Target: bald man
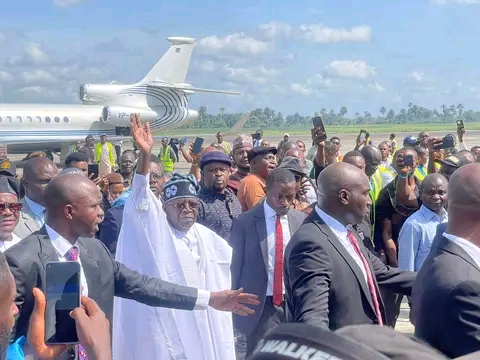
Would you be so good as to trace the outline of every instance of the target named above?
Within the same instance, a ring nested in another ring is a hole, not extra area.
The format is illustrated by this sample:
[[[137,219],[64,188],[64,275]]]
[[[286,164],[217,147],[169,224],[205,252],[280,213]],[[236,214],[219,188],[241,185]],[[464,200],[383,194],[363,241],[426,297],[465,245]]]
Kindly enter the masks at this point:
[[[46,185],[58,174],[58,170],[55,164],[47,157],[36,157],[26,161],[24,167],[22,181],[25,191],[25,197],[21,200],[22,206],[22,210],[18,225],[15,227],[14,234],[21,238],[25,238],[34,232],[39,230],[44,223],[45,219],[45,199],[44,194]]]
[[[415,273],[387,267],[369,251],[364,246],[360,238],[350,224],[360,224],[371,205],[369,179],[363,171],[352,165],[342,162],[329,165],[320,174],[317,181],[319,192],[317,205],[291,239],[286,248],[284,268],[285,272],[286,306],[287,320],[291,322],[301,322],[334,330],[348,325],[359,324],[384,324],[386,320],[383,304],[379,291],[379,285],[398,293],[409,295],[415,277]]]
[[[34,304],[32,291],[35,286],[45,292],[45,266],[50,261],[76,261],[80,262],[82,294],[95,300],[111,323],[112,319],[114,296],[130,299],[154,307],[162,307],[186,310],[204,310],[211,306],[221,311],[225,304],[218,306],[218,299],[229,301],[232,309],[238,306],[238,296],[229,291],[219,293],[203,291],[202,300],[198,300],[200,291],[194,288],[172,284],[157,278],[141,274],[112,259],[110,253],[104,244],[94,237],[103,218],[102,197],[100,191],[94,183],[82,174],[59,175],[50,182],[45,191],[45,204],[47,211],[45,225],[38,231],[29,236],[5,253],[16,282],[17,292],[15,302],[19,309],[19,314],[13,334],[15,339],[26,335]]]
[[[449,358],[454,358],[480,350],[480,235],[480,163],[475,163],[460,167],[451,177],[448,186],[448,219],[446,231],[437,235],[433,242],[430,252],[419,272],[412,291],[413,316],[415,327],[415,335],[441,351]]]

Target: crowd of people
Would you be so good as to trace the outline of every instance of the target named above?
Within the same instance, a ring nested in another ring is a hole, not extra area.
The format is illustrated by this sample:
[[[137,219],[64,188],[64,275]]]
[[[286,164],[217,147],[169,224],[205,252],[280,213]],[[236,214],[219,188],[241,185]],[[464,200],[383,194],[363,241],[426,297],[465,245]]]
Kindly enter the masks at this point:
[[[369,137],[358,137],[354,149],[342,153],[341,137],[328,138],[322,127],[311,129],[312,148],[286,134],[278,146],[272,146],[262,133],[237,135],[231,144],[218,132],[217,141],[195,153],[192,145],[164,138],[159,156],[152,154],[154,142],[148,125],[132,113],[131,126],[134,148],[117,155],[105,136],[97,145],[92,137],[87,137],[85,145],[76,144],[60,169],[46,156],[33,156],[25,162],[20,180],[13,164],[6,160],[0,166],[0,347],[1,359],[87,359],[92,360],[177,359],[187,360],[308,359],[374,360],[379,359],[480,359],[480,205],[480,146],[468,150],[463,140],[465,127],[457,128],[456,144],[445,146],[446,138],[432,137],[426,132],[404,138],[400,148],[394,134],[375,146]],[[73,310],[72,315],[76,322],[80,345],[45,345],[45,266],[49,261],[79,261],[81,268],[82,307]],[[415,338],[394,331],[404,296],[410,306],[410,320],[415,328]],[[181,157],[191,165],[188,172],[175,171]],[[88,170],[96,163],[102,170],[93,176]],[[77,255],[73,260],[69,255],[73,248]]]

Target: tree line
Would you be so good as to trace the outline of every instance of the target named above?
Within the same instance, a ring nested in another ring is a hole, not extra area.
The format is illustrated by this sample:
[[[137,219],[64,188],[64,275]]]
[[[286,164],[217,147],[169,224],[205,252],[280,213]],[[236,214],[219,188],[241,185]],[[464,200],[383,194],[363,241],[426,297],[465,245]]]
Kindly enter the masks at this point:
[[[409,102],[407,107],[399,110],[389,109],[383,106],[379,110],[379,115],[373,116],[369,111],[350,113],[344,105],[337,111],[323,108],[309,116],[302,116],[297,112],[286,116],[268,107],[255,109],[250,112],[249,120],[245,123],[245,128],[261,128],[265,129],[273,127],[280,128],[303,128],[311,125],[311,116],[321,116],[325,125],[338,125],[343,126],[373,124],[443,123],[451,123],[460,119],[466,122],[480,122],[480,111],[465,110],[463,104],[443,105],[438,109],[429,109]],[[198,109],[199,119],[193,123],[185,125],[184,128],[231,128],[245,115],[241,113],[229,113],[223,106],[217,114],[209,113],[207,107],[203,106]]]

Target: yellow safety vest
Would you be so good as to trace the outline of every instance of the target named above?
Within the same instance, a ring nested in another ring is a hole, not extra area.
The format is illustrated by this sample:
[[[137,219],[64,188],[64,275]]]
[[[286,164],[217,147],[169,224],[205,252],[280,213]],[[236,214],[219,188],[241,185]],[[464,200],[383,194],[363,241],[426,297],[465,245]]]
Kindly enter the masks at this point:
[[[164,171],[167,172],[172,172],[174,169],[174,162],[172,158],[171,157],[171,148],[172,147],[168,146],[164,149],[162,149],[162,151],[160,155],[160,159],[162,163]]]
[[[370,192],[373,203],[377,200],[381,189],[382,189],[382,181],[380,168],[372,175],[371,180],[371,188]]]
[[[423,165],[421,169],[420,166],[421,165],[417,166],[414,172],[414,176],[420,181],[422,182],[426,176],[427,175],[425,171],[427,170],[425,166],[424,167]]]

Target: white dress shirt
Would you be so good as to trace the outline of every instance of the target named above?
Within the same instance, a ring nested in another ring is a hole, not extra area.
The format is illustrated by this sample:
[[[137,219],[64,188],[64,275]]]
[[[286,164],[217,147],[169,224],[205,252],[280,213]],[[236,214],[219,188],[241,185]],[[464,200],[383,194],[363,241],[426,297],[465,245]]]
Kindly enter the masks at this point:
[[[41,228],[44,224],[45,210],[45,207],[37,203],[26,196],[25,195],[25,200],[33,214],[35,215],[35,219]]]
[[[47,225],[45,225],[46,230],[49,237],[55,250],[56,250],[59,261],[64,262],[68,261],[66,255],[73,245],[67,240],[57,233],[57,232]],[[80,267],[81,287],[82,295],[88,296],[88,287],[86,279],[81,262],[81,253],[79,248],[79,253],[78,260]]]
[[[366,270],[362,261],[362,260],[355,250],[353,246],[350,242],[347,237],[348,232],[347,228],[338,221],[330,216],[324,212],[317,206],[314,208],[319,216],[336,236],[352,258],[356,263],[362,272],[365,280],[368,285]]]
[[[269,206],[265,200],[264,203],[264,209],[266,224],[267,235],[268,251],[268,280],[266,296],[273,296],[273,292],[274,270],[275,264],[276,232],[276,226],[277,214],[274,209]],[[288,219],[288,215],[282,215],[280,218],[280,222],[282,227],[283,243],[283,251],[284,251],[291,237]],[[282,293],[285,294],[285,289],[283,284],[283,289]]]
[[[444,237],[453,242],[462,248],[475,262],[480,269],[480,248],[469,241],[465,239],[444,232],[443,235]]]
[[[9,241],[0,241],[0,252],[4,252],[9,248],[21,241],[22,239],[13,233],[12,234],[12,239]]]

